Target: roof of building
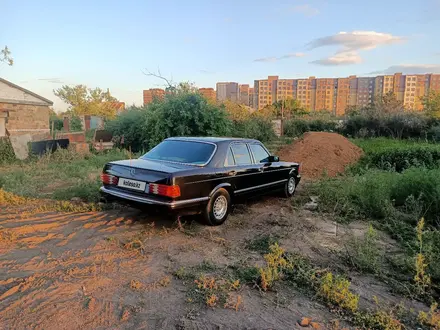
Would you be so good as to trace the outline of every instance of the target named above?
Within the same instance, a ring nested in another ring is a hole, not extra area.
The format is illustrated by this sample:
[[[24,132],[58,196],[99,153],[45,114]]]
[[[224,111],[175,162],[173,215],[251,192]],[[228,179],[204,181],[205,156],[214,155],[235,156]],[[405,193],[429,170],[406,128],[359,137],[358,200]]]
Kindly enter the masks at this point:
[[[49,106],[53,105],[53,102],[35,93],[13,83],[9,81],[2,78],[0,78],[0,82],[1,82],[10,86],[10,87],[18,89],[36,98],[37,98],[48,105]]]

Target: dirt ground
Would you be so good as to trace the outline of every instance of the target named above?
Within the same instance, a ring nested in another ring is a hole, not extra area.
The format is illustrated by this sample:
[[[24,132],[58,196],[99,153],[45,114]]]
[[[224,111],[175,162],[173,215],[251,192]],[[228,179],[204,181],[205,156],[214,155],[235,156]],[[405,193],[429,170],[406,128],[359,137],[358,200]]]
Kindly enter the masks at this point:
[[[331,321],[338,318],[329,309],[308,295],[289,287],[271,292],[263,292],[249,285],[243,285],[239,292],[244,301],[238,310],[205,307],[188,301],[188,289],[192,284],[172,276],[180,267],[189,268],[207,262],[221,268],[242,263],[257,264],[262,262],[262,255],[246,248],[246,243],[261,234],[273,234],[280,237],[280,243],[287,251],[298,252],[311,258],[323,267],[334,266],[338,251],[342,249],[345,241],[352,235],[361,235],[368,225],[356,222],[347,227],[340,226],[316,213],[293,207],[291,201],[274,197],[265,197],[237,206],[225,225],[218,227],[207,227],[195,221],[186,221],[180,229],[169,220],[159,216],[148,216],[137,210],[126,210],[77,214],[67,213],[27,214],[23,208],[3,208],[0,212],[0,329],[302,329],[296,322],[303,317],[310,317],[320,323],[322,329],[328,329]],[[353,275],[351,279],[355,291],[361,294],[363,305],[372,303],[374,295],[389,302],[395,299],[385,287],[372,278]],[[384,240],[384,249],[388,248],[392,242]]]

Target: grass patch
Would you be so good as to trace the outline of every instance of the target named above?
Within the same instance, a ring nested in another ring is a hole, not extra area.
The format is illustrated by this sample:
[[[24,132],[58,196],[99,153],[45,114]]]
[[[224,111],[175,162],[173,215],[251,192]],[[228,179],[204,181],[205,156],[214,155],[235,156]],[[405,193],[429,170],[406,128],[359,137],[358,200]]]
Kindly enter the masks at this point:
[[[262,254],[269,253],[270,251],[270,246],[275,244],[279,242],[278,241],[279,237],[278,236],[263,234],[265,235],[260,235],[246,242],[246,248],[250,250],[258,252]]]
[[[79,197],[85,201],[90,202],[97,202],[99,184],[98,179],[104,165],[110,161],[129,158],[125,151],[113,150],[103,153],[83,156],[75,153],[70,150],[58,150],[54,153],[37,159],[31,159],[25,162],[0,168],[0,188],[6,191],[22,196],[36,198],[51,198],[59,200],[67,200],[73,197]]]

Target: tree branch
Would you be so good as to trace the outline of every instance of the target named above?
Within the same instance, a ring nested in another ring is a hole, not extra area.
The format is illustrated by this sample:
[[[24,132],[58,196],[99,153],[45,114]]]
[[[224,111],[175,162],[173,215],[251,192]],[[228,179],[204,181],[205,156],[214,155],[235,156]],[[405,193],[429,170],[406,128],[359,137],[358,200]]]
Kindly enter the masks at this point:
[[[168,79],[162,75],[160,70],[158,67],[157,72],[157,73],[152,72],[146,69],[145,70],[141,70],[144,75],[157,78],[162,80],[165,81],[166,84],[168,88],[174,88],[176,87],[174,83],[173,83],[171,79]]]

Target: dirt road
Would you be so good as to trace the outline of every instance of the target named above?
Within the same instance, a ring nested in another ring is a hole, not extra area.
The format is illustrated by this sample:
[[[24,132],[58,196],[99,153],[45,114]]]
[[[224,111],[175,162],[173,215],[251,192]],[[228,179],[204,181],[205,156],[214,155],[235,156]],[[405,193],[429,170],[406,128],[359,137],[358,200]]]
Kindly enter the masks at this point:
[[[341,243],[341,238],[336,236],[334,223],[311,216],[310,212],[294,209],[289,201],[270,197],[237,208],[226,224],[219,227],[207,227],[195,222],[186,222],[181,229],[166,219],[146,216],[138,211],[95,212],[80,214],[51,213],[43,214],[27,214],[23,208],[10,208],[0,211],[0,329],[244,329],[300,329],[296,321],[306,316],[319,321],[323,326],[335,317],[325,307],[290,287],[276,292],[263,293],[250,285],[242,285],[239,294],[244,299],[238,310],[208,307],[193,303],[188,298],[188,290],[193,283],[186,282],[172,275],[178,270],[198,267],[207,274],[211,269],[203,269],[204,264],[223,269],[239,264],[257,265],[263,261],[261,253],[246,249],[246,243],[263,233],[280,236],[280,243],[289,251],[299,251],[324,263],[331,263],[330,250]]]

